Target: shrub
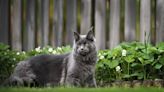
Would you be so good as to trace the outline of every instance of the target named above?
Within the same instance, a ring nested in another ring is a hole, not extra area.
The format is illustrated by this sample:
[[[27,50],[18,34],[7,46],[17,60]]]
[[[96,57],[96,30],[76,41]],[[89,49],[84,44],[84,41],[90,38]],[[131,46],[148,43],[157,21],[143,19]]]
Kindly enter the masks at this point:
[[[3,80],[10,75],[17,62],[22,60],[25,59],[26,55],[25,56],[25,52],[18,52],[13,50],[13,51],[10,50],[8,45],[0,44],[0,80]]]
[[[98,57],[100,58],[96,67],[97,68],[96,71],[97,79],[100,83],[100,81],[107,82],[105,81],[124,80],[134,80],[138,79],[141,80],[161,78],[164,74],[164,66],[163,68],[164,62],[164,43],[161,43],[156,46],[153,46],[149,44],[144,44],[137,42],[134,42],[130,43],[123,43],[111,50],[105,50],[99,51]]]

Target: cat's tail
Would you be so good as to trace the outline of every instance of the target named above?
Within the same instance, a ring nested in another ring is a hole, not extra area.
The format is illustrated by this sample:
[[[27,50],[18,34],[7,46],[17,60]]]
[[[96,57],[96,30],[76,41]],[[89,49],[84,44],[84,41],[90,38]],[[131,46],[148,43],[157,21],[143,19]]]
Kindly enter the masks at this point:
[[[21,78],[14,76],[10,76],[9,78],[4,81],[1,85],[1,87],[5,87],[16,86],[22,86],[23,84],[23,80]]]

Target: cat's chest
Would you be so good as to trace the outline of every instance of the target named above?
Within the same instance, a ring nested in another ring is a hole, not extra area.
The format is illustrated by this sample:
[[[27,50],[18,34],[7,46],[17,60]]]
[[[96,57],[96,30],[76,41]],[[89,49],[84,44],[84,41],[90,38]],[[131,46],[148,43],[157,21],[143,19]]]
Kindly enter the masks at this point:
[[[92,74],[94,71],[94,66],[92,65],[82,64],[84,63],[71,62],[69,66],[68,64],[68,70],[69,74],[73,74],[74,76],[74,73],[77,77],[78,75],[81,76],[86,76]]]

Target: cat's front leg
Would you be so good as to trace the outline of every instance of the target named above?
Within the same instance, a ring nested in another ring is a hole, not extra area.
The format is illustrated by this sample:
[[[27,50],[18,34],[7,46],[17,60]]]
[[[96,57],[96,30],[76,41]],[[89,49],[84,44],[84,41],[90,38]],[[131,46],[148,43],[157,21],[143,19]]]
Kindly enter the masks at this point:
[[[92,75],[90,75],[87,79],[85,84],[87,84],[84,86],[89,87],[97,87],[96,80],[94,76]]]
[[[68,87],[81,87],[80,80],[80,79],[72,77],[68,77],[67,79],[66,77],[65,86]]]

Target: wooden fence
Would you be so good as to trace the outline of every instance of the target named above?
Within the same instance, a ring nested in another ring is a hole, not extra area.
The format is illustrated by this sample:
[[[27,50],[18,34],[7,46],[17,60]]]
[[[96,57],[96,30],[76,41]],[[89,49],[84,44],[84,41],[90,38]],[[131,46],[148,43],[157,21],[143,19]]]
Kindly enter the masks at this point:
[[[99,50],[100,49],[113,48],[121,42],[126,41],[130,42],[133,41],[139,41],[144,42],[146,37],[151,43],[155,44],[164,41],[164,0],[0,0],[0,42],[11,45],[12,49],[21,50],[29,50],[34,48],[38,46],[43,46],[50,45],[55,47],[65,45],[71,45],[73,41],[73,31],[77,31],[82,34],[86,34],[90,27],[93,26],[95,31],[95,35],[97,43],[96,44]]]

